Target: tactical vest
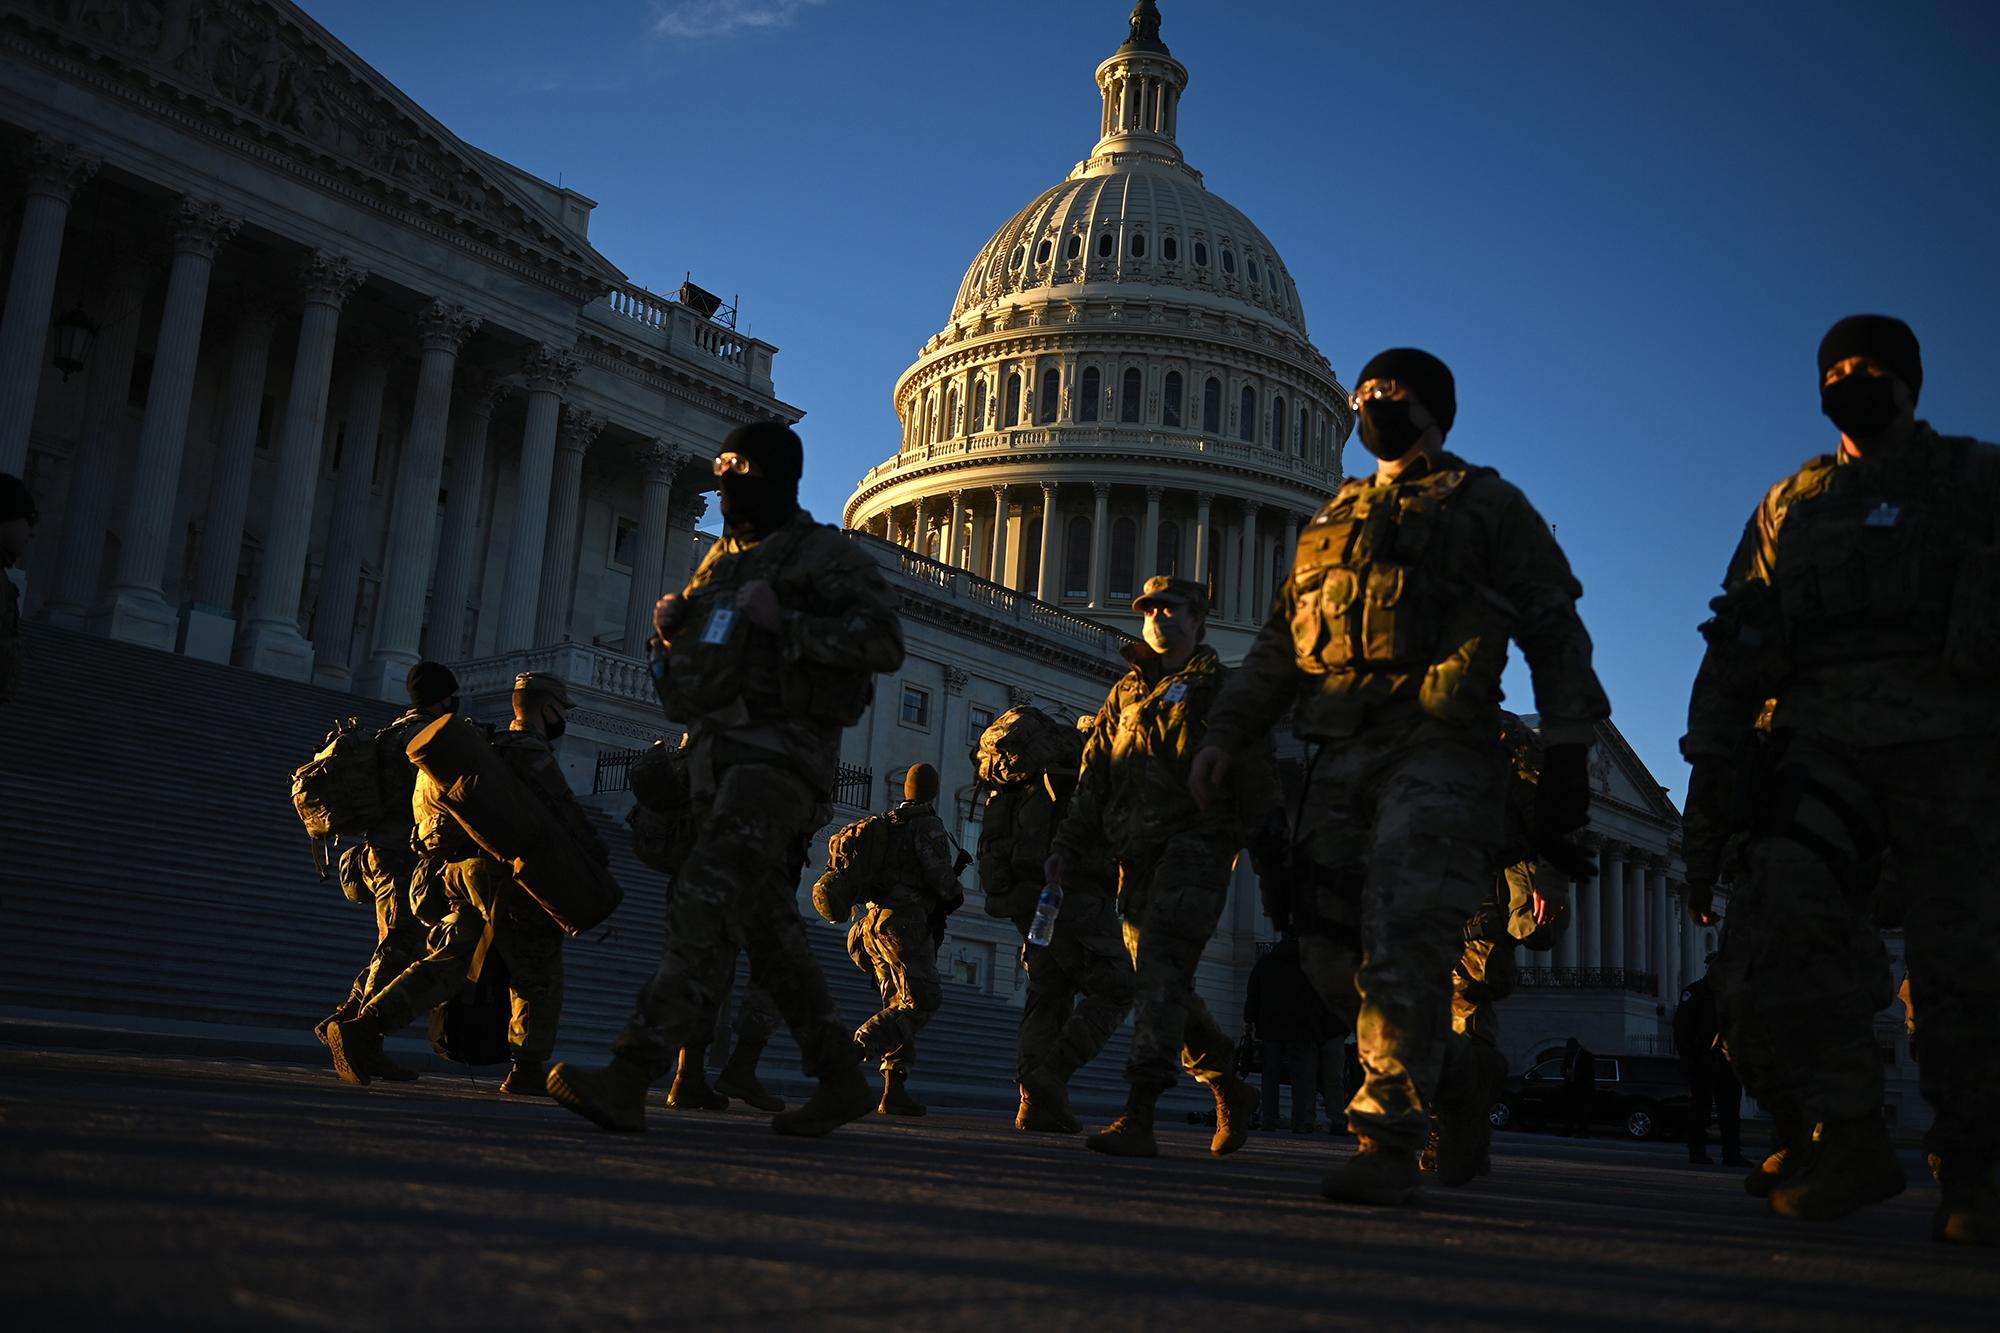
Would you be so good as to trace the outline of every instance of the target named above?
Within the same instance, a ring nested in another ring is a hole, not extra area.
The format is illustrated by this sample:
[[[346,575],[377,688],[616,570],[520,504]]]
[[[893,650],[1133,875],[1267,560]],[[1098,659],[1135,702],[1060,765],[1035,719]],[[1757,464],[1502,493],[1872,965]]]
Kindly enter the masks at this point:
[[[1777,534],[1774,580],[1788,657],[1793,668],[1898,658],[1951,656],[1954,666],[1991,673],[2000,636],[2000,606],[1993,605],[1990,496],[1965,484],[1970,441],[1939,439],[1951,455],[1942,467],[1889,467],[1867,460],[1837,464],[1829,457],[1815,460],[1785,503]]]
[[[728,551],[719,541],[706,555],[687,586],[687,614],[669,655],[666,686],[670,712],[685,721],[740,710],[741,719],[782,714],[840,728],[857,723],[872,698],[872,675],[866,671],[841,669],[809,660],[785,661],[780,635],[749,625],[736,606],[736,591],[758,578],[769,582],[786,608],[816,614],[836,613],[840,608],[809,605],[810,581],[796,556],[817,526],[803,519],[787,524],[746,550]]]
[[[1304,674],[1327,678],[1322,687],[1338,692],[1341,677],[1351,685],[1365,676],[1403,676],[1414,693],[1452,651],[1508,629],[1493,607],[1453,564],[1445,542],[1446,511],[1455,498],[1491,469],[1458,467],[1387,487],[1353,481],[1328,503],[1301,534],[1292,573],[1297,596],[1291,624],[1297,668]],[[1444,682],[1446,690],[1456,689],[1456,679]]]

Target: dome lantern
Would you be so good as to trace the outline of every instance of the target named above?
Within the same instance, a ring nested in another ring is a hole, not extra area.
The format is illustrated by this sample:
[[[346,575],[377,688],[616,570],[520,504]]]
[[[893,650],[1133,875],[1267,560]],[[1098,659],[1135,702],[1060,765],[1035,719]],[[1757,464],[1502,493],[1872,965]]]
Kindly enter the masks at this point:
[[[1180,163],[1182,155],[1175,141],[1178,101],[1188,82],[1188,72],[1160,39],[1160,13],[1153,0],[1139,0],[1130,17],[1131,37],[1097,68],[1095,78],[1103,97],[1100,136],[1092,158],[1136,153]]]

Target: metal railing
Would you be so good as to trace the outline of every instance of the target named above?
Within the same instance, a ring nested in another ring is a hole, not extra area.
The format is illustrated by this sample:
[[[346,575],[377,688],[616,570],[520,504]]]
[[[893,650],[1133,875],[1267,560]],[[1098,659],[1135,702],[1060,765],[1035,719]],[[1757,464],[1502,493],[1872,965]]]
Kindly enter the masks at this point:
[[[705,317],[670,296],[654,292],[637,284],[627,282],[616,285],[601,300],[603,309],[610,314],[664,334],[670,343],[684,343],[731,366],[744,367],[748,349],[756,341]]]
[[[835,804],[865,809],[872,808],[872,794],[873,769],[842,763],[838,766],[834,789]]]
[[[1283,447],[1221,438],[1183,429],[1090,424],[1009,427],[902,449],[897,456],[867,470],[860,485],[914,465],[993,454],[1014,455],[1047,451],[1098,450],[1117,452],[1139,451],[1150,457],[1177,455],[1202,456],[1248,465],[1330,491],[1338,481],[1331,463],[1316,462]]]
[[[1632,969],[1547,966],[1521,968],[1518,983],[1521,988],[1550,989],[1611,990],[1643,995],[1656,995],[1659,979],[1658,974]]]
[[[600,752],[597,757],[592,789],[593,795],[629,791],[629,770],[635,759],[644,752],[641,748],[626,750]]]

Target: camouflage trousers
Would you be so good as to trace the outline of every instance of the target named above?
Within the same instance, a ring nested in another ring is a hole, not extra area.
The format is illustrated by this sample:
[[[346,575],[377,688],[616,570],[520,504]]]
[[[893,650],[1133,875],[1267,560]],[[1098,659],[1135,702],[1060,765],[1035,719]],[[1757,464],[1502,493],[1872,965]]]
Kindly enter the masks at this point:
[[[729,977],[719,989],[719,998],[713,1022],[706,1026],[710,1036],[708,1064],[723,1065],[733,1048],[761,1052],[782,1024],[782,1019],[768,993],[761,986],[745,984],[743,998],[736,1011],[735,1022],[731,1022],[729,999],[735,988],[736,966],[732,957]]]
[[[1233,1077],[1235,1045],[1216,1022],[1195,986],[1196,969],[1222,913],[1237,847],[1213,834],[1191,831],[1171,836],[1148,859],[1120,861],[1118,909],[1123,918],[1123,938],[1134,968],[1134,1036],[1125,1074],[1134,1089],[1171,1088],[1181,1068],[1206,1085]]]
[[[1491,860],[1500,841],[1503,800],[1502,753],[1486,739],[1427,721],[1389,735],[1366,735],[1326,747],[1316,759],[1297,836],[1312,869],[1294,895],[1302,965],[1333,1019],[1333,1031],[1354,1026],[1363,1078],[1347,1105],[1348,1124],[1356,1133],[1415,1151],[1425,1147],[1433,1104],[1452,1095],[1443,1085],[1448,1051],[1457,1043],[1451,1030],[1452,969],[1464,952],[1466,920],[1493,891]]]
[[[718,775],[717,790],[694,806],[695,841],[677,878],[659,968],[640,990],[635,1012],[613,1046],[619,1059],[644,1067],[655,1080],[674,1070],[683,1047],[708,1037],[731,980],[738,949],[748,954],[751,983],[766,991],[798,1043],[807,1076],[856,1057],[853,1042],[836,1013],[824,977],[806,939],[797,903],[797,882],[809,838],[823,819],[822,797],[785,767],[748,763],[729,766]]]
[[[417,1017],[458,996],[472,985],[470,971],[480,941],[490,921],[492,935],[491,949],[508,967],[511,1008],[508,1035],[510,1056],[523,1064],[545,1063],[553,1051],[561,1015],[564,988],[563,931],[495,861],[483,857],[446,863],[440,873],[448,909],[428,934],[426,952],[368,1000],[362,1012],[378,1019],[385,1033],[397,1032]]]
[[[358,1006],[381,987],[393,980],[426,952],[427,925],[414,913],[409,891],[415,860],[411,852],[379,848],[372,843],[362,846],[361,883],[373,897],[378,938],[369,960],[351,984],[349,1000]]]
[[[1023,962],[1028,974],[1025,1003],[1017,1041],[1017,1076],[1044,1064],[1064,1078],[1096,1057],[1132,1008],[1136,989],[1134,967],[1124,944],[1114,902],[1109,894],[1074,890],[1066,896],[1049,946],[1023,945]]]
[[[1744,1086],[1767,1110],[1796,1112],[1812,1123],[1878,1114],[1884,1095],[1883,1065],[1875,1034],[1875,1016],[1896,994],[1874,912],[1879,905],[1901,916],[1923,1095],[1936,1115],[1925,1145],[1937,1154],[1992,1154],[2000,1139],[2000,1060],[1990,1025],[2000,1001],[2000,896],[1991,882],[2000,859],[2000,756],[1989,739],[1854,749],[1819,737],[1781,736],[1769,811],[1746,841],[1729,903],[1721,954],[1715,966],[1727,1053]],[[1885,904],[1877,897],[1882,853],[1895,865]]]
[[[914,1060],[916,1035],[942,1005],[942,990],[935,963],[936,946],[925,914],[919,910],[870,906],[849,932],[849,955],[873,975],[884,1008],[863,1022],[853,1035],[865,1059],[878,1059],[883,1072],[907,1072]]]

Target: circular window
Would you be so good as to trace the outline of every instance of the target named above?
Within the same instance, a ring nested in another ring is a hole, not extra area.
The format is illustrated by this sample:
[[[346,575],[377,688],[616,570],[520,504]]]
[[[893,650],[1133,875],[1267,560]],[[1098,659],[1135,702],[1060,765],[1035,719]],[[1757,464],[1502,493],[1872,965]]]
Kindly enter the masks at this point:
[[[1144,234],[1136,232],[1131,237],[1130,247],[1131,255],[1135,258],[1143,258],[1146,253],[1146,239]]]
[[[1204,268],[1208,266],[1209,260],[1208,250],[1205,242],[1197,240],[1193,246],[1193,261],[1196,266]]]
[[[1045,238],[1037,246],[1035,257],[1035,261],[1038,266],[1048,263],[1052,253],[1052,242]]]
[[[1176,237],[1170,235],[1162,239],[1162,256],[1165,261],[1172,262],[1178,260],[1178,245]]]

